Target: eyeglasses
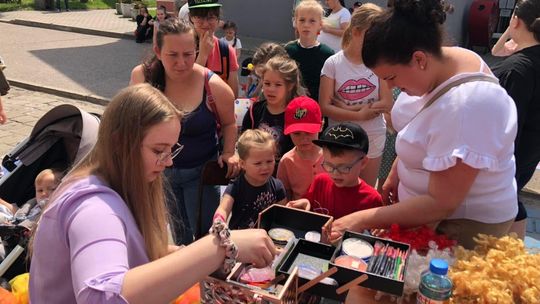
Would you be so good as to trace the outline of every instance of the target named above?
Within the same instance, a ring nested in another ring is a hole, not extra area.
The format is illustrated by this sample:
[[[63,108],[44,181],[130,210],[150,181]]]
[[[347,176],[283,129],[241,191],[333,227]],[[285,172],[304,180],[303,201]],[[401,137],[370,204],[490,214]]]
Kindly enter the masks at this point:
[[[200,23],[204,22],[202,21],[207,21],[209,23],[213,23],[218,21],[219,19],[219,17],[215,16],[208,16],[204,17],[200,16],[192,16],[192,18],[195,22]]]
[[[345,165],[335,166],[324,161],[321,165],[323,169],[324,170],[329,173],[332,174],[337,171],[337,173],[342,174],[348,174],[354,166],[355,165],[363,159],[364,159],[365,155],[362,155],[362,156],[349,165]]]
[[[178,143],[177,143],[172,147],[171,152],[160,152],[154,151],[155,154],[157,158],[156,164],[158,165],[166,163],[169,157],[172,160],[183,150],[184,146]]]

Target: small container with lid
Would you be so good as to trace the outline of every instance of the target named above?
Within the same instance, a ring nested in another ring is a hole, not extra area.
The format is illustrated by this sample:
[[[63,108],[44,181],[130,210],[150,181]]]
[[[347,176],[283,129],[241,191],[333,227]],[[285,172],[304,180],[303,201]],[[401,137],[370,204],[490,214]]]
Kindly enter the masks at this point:
[[[342,246],[342,254],[359,258],[363,260],[368,263],[372,255],[374,250],[372,245],[368,242],[359,238],[348,238],[343,241]]]

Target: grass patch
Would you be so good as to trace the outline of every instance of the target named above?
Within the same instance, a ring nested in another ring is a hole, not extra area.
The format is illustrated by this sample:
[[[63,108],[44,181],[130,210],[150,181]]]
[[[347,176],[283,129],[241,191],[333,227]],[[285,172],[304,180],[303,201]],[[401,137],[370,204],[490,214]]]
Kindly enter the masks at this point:
[[[81,10],[104,9],[110,9],[115,7],[116,0],[89,0],[84,3],[79,0],[69,0],[69,9]],[[23,0],[19,3],[16,1],[10,0],[6,0],[13,2],[0,3],[0,12],[12,11],[17,10],[34,10],[35,6],[34,4],[35,0]],[[52,9],[56,8],[56,0],[37,0],[40,1],[44,1],[50,5]],[[156,0],[145,0],[144,3],[146,3],[148,7],[156,7]],[[61,8],[64,9],[64,0],[60,0],[61,4]],[[0,0],[1,1],[7,1],[5,0]]]
[[[34,8],[34,1],[32,0],[22,0],[20,4],[16,1],[11,1],[7,0],[9,1],[5,3],[0,3],[0,12],[10,11],[21,10],[33,10]]]

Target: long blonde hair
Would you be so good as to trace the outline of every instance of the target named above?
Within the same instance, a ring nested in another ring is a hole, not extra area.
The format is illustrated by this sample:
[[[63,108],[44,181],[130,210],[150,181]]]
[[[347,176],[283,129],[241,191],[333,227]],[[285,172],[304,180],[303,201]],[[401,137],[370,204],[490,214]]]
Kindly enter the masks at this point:
[[[366,3],[355,9],[353,15],[352,15],[350,24],[344,32],[341,45],[344,50],[350,43],[352,39],[352,32],[354,28],[360,31],[367,30],[371,25],[374,19],[383,13],[384,9],[377,5],[372,3]]]
[[[66,187],[77,180],[91,175],[95,175],[102,179],[109,187],[119,194],[129,208],[144,239],[147,254],[151,261],[167,255],[168,237],[167,233],[168,215],[163,186],[163,181],[161,176],[150,182],[145,180],[141,150],[142,142],[150,128],[158,124],[172,120],[182,118],[182,113],[159,91],[147,83],[143,83],[123,89],[113,98],[103,113],[98,133],[97,143],[87,156],[76,165],[68,174],[61,185],[53,196],[58,198]]]
[[[287,56],[277,56],[269,59],[264,66],[261,72],[261,77],[264,82],[264,74],[268,71],[273,71],[278,72],[283,79],[287,85],[291,86],[290,92],[285,104],[288,104],[293,98],[306,95],[306,91],[302,85],[301,75],[296,61],[292,59]]]

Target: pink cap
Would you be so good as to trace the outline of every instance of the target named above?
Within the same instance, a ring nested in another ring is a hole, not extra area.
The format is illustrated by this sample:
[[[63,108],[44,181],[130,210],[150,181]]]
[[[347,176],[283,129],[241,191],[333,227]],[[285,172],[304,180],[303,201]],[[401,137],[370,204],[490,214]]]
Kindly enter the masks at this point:
[[[284,134],[287,135],[291,133],[300,131],[310,133],[318,133],[321,131],[322,119],[321,109],[316,101],[306,96],[299,96],[290,101],[285,111],[285,125]]]

